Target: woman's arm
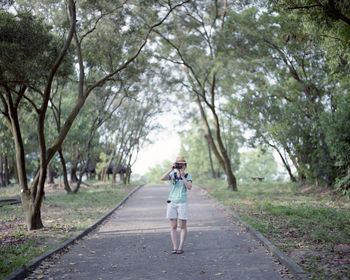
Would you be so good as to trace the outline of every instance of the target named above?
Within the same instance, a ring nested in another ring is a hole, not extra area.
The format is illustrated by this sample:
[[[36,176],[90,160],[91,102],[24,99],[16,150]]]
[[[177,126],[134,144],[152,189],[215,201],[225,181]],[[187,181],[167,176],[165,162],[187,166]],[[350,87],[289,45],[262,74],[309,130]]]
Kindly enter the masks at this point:
[[[191,190],[192,186],[192,182],[190,181],[186,181],[188,180],[184,177],[182,178],[185,185],[188,190]]]
[[[180,175],[184,183],[186,188],[189,190],[192,188],[192,182],[187,180],[185,177],[184,169],[180,169],[182,170],[178,170],[180,171]]]
[[[169,174],[173,171],[174,167],[171,168],[171,169],[164,174],[161,178],[162,181],[168,181],[169,179]]]

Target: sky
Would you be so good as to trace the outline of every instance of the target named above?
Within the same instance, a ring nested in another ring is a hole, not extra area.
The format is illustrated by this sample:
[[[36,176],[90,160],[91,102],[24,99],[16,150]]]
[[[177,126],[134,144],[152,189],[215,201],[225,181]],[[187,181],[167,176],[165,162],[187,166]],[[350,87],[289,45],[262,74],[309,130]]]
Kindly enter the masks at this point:
[[[154,143],[145,145],[140,151],[136,162],[132,168],[134,173],[141,175],[145,174],[148,170],[156,165],[161,163],[166,160],[175,161],[175,159],[178,155],[178,151],[180,150],[180,138],[177,133],[173,128],[173,123],[177,121],[176,119],[177,115],[172,113],[166,113],[159,116],[155,121],[160,123],[164,128],[160,131],[152,131],[150,135],[150,139]]]

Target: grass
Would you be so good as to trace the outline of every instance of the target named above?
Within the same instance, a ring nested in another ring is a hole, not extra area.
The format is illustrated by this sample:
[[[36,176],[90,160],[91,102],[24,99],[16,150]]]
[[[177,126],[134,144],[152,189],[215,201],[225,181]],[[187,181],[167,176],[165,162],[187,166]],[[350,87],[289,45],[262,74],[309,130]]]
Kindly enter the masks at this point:
[[[241,218],[263,234],[273,243],[293,259],[307,271],[310,279],[350,279],[350,202],[327,189],[312,187],[299,187],[295,184],[279,183],[243,183],[238,186],[239,192],[233,192],[227,189],[224,181],[213,180],[200,185],[222,203],[237,213]]]
[[[12,272],[19,269],[25,264],[36,257],[56,247],[63,242],[95,222],[98,218],[117,205],[137,184],[132,184],[127,186],[106,184],[99,182],[89,182],[90,187],[82,186],[77,195],[67,195],[63,189],[57,185],[53,187],[49,186],[45,187],[45,196],[41,209],[42,219],[45,227],[42,229],[28,232],[25,225],[24,217],[22,208],[20,204],[14,205],[7,205],[0,208],[0,280]],[[16,198],[19,193],[19,186],[13,186],[4,189],[0,189],[0,199]]]

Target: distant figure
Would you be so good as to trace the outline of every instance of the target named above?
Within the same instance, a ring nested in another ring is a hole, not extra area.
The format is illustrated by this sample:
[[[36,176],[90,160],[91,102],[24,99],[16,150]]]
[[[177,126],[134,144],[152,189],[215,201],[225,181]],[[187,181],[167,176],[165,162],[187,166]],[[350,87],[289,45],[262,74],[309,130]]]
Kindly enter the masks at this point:
[[[188,219],[188,212],[187,190],[190,190],[192,187],[192,180],[191,176],[187,173],[185,171],[187,164],[184,157],[177,157],[175,162],[172,166],[170,170],[165,173],[161,178],[162,181],[170,180],[171,184],[171,188],[169,196],[167,203],[167,217],[170,221],[171,229],[171,239],[173,246],[172,254],[181,254],[184,252],[183,249],[187,233],[187,227],[186,223]],[[179,219],[180,233],[180,242],[178,247],[177,243],[177,229],[178,221]]]

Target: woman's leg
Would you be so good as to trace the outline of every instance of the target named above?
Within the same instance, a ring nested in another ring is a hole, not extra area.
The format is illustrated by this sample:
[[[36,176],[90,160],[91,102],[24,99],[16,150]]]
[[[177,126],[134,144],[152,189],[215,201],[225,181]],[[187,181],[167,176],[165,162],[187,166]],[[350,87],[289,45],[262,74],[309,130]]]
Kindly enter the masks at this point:
[[[181,220],[180,218],[179,222],[181,231],[180,232],[180,243],[178,249],[179,250],[183,250],[184,243],[186,238],[187,232],[187,227],[186,222],[188,221],[184,220]]]
[[[170,219],[171,230],[170,234],[171,232],[171,238],[173,246],[173,249],[176,250],[177,248],[177,219]]]

